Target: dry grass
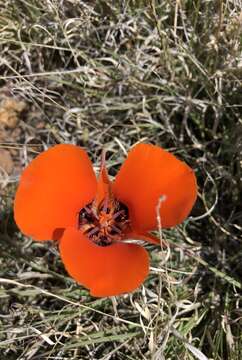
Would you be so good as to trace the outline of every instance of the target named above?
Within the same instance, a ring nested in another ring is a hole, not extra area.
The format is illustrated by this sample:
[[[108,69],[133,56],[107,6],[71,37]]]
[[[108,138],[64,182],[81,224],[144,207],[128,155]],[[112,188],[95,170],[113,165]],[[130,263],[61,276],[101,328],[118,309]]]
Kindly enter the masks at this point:
[[[241,56],[242,4],[240,0],[213,1],[205,0],[126,1],[26,0],[0,0],[0,45],[1,49],[0,70],[0,100],[11,98],[26,104],[13,127],[0,124],[0,148],[8,151],[14,163],[14,170],[9,173],[0,168],[1,194],[0,259],[0,359],[38,360],[43,359],[118,359],[189,360],[193,359],[238,360],[242,357],[241,324],[241,263],[242,259],[241,218],[241,183],[242,139],[241,93],[242,55]],[[132,294],[113,298],[95,299],[68,277],[53,245],[34,242],[22,236],[14,225],[12,215],[12,201],[21,169],[40,151],[53,144],[65,142],[75,143],[85,147],[98,169],[100,152],[104,146],[108,149],[108,166],[111,175],[115,175],[131,145],[139,141],[145,141],[161,145],[177,154],[195,169],[199,185],[199,198],[191,218],[176,229],[165,231],[161,234],[172,247],[168,250],[148,245],[151,258],[151,272],[143,287]]]

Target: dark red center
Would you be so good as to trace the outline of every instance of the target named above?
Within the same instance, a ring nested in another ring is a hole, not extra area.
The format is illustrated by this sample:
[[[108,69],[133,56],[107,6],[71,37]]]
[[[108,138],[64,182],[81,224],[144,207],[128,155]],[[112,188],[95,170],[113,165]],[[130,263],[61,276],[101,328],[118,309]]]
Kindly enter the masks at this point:
[[[91,202],[79,211],[78,228],[91,240],[95,243],[100,246],[105,246],[109,245],[113,242],[122,240],[122,239],[129,228],[130,224],[128,209],[124,204],[116,200],[112,202],[112,206],[109,206],[105,199],[99,206],[97,209],[95,206],[95,202]]]

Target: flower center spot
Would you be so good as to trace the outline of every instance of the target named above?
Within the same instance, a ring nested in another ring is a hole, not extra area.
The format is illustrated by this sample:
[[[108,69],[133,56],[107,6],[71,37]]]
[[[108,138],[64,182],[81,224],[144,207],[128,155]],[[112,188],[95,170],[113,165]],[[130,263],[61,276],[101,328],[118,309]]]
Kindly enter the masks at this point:
[[[96,244],[100,246],[108,246],[113,242],[122,240],[125,232],[129,227],[130,223],[128,209],[124,204],[116,200],[109,203],[104,199],[96,209],[95,202],[90,203],[80,210],[78,220],[78,228],[91,240]]]

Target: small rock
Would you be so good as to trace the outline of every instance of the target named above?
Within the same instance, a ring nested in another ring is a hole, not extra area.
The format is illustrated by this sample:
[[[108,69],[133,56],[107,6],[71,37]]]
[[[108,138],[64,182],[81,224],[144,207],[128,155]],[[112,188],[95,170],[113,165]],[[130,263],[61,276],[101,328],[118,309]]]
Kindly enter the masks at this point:
[[[16,127],[19,120],[19,114],[25,109],[26,105],[27,104],[23,101],[19,101],[14,99],[8,98],[6,98],[1,101],[0,106],[0,124],[1,124],[9,128],[14,128]]]

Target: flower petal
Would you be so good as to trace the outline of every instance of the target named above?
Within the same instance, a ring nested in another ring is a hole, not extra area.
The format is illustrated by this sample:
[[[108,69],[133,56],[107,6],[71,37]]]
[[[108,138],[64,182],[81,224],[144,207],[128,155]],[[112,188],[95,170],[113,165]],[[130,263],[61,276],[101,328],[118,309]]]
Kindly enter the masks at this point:
[[[159,245],[163,244],[163,241],[162,241],[158,238],[155,236],[151,234],[146,232],[142,233],[138,233],[133,231],[129,232],[127,232],[124,236],[122,240],[142,240],[148,242],[152,244]]]
[[[160,209],[161,227],[168,228],[174,226],[182,222],[188,215],[192,208],[197,196],[197,190],[196,179],[193,170],[183,162],[179,160],[173,155],[159,147],[148,144],[138,144],[129,152],[128,156],[117,175],[113,187],[113,191],[116,198],[128,206],[133,227],[136,232],[153,230],[157,228],[157,220],[156,211],[160,197],[164,196],[164,200],[160,205]]]
[[[67,272],[79,283],[90,289],[92,295],[97,297],[112,296],[132,291],[139,287],[144,280],[148,273],[149,267],[149,262],[148,255],[145,249],[135,244],[125,243],[114,243],[105,247],[99,246],[94,243],[79,231],[73,228],[67,228],[63,236],[60,241],[60,253]]]
[[[109,179],[106,167],[105,156],[105,150],[103,150],[101,158],[101,163],[99,176],[97,182],[97,188],[96,195],[94,201],[93,208],[98,209],[102,203],[103,201],[106,207],[111,204],[112,204],[113,198],[112,189],[112,185]]]
[[[37,240],[50,240],[60,235],[64,228],[76,225],[78,211],[93,199],[95,195],[97,184],[95,176],[90,159],[84,150],[79,147],[69,144],[63,144],[57,145],[38,155],[26,168],[22,174],[16,195],[14,205],[14,214],[15,220],[21,231]]]

